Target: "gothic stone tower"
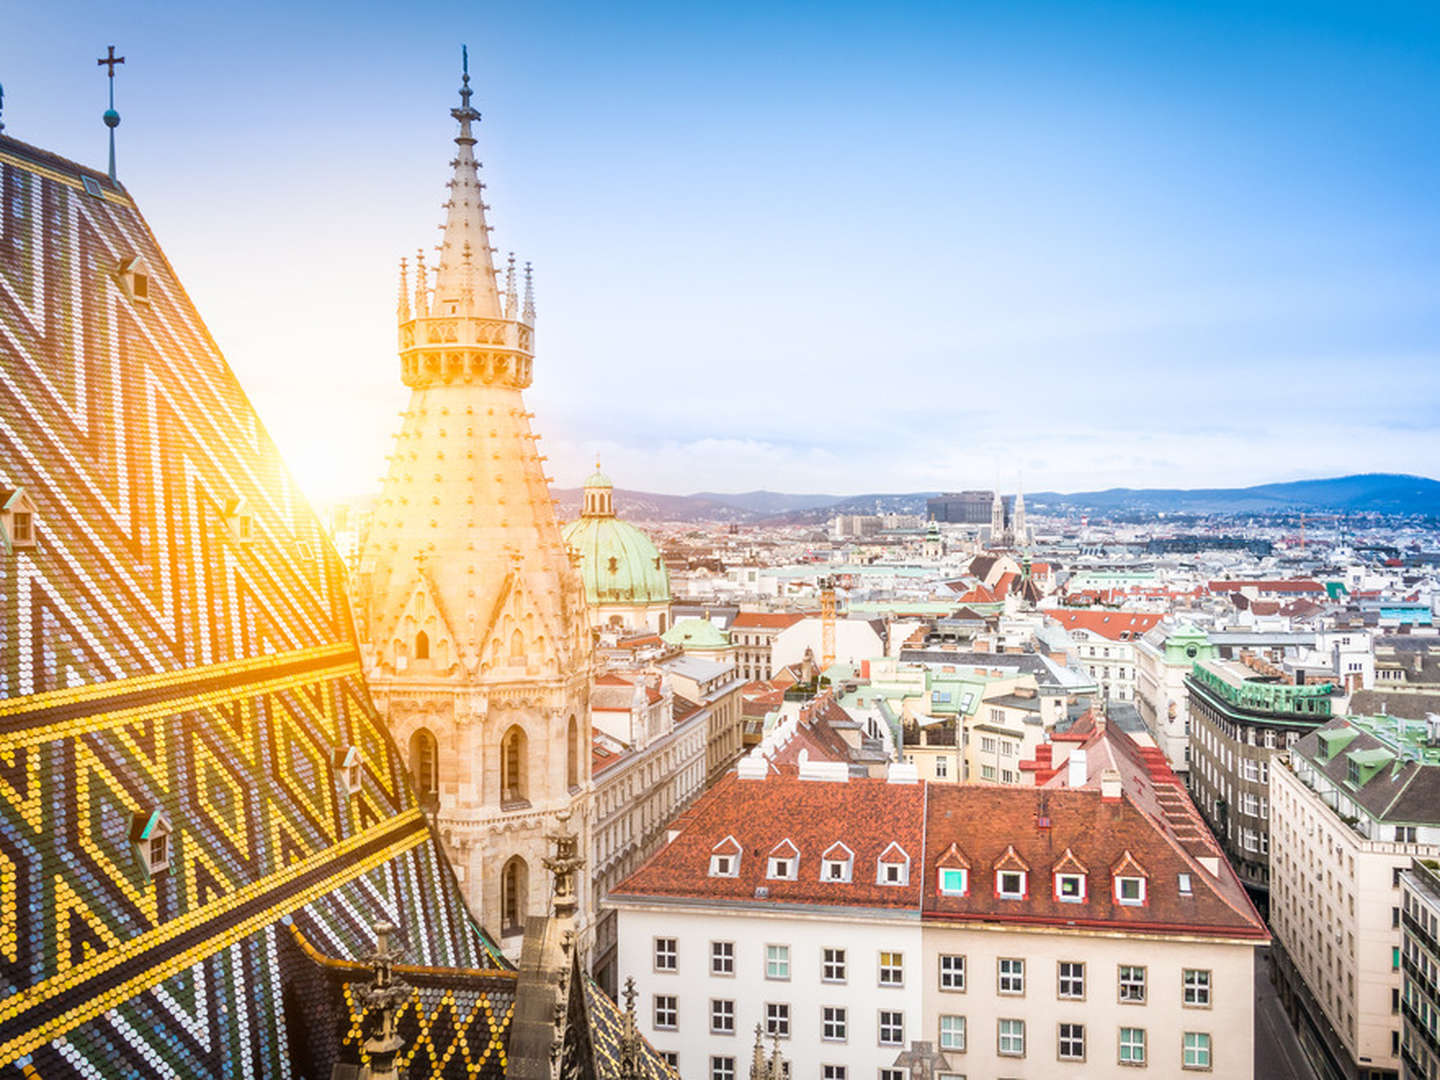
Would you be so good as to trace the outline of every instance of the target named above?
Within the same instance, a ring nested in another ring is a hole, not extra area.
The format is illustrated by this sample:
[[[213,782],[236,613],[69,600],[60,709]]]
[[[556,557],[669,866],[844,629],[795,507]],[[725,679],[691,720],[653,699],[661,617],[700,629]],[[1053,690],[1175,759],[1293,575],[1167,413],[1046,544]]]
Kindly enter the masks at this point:
[[[523,307],[518,297],[512,256],[503,295],[497,281],[477,166],[468,64],[454,116],[460,126],[443,237],[432,285],[421,253],[412,292],[403,262],[398,313],[402,378],[412,392],[358,567],[356,615],[371,690],[406,758],[474,915],[512,951],[518,948],[526,917],[548,911],[545,837],[563,811],[588,844],[590,638],[581,579],[563,542],[522,394],[532,379],[534,315],[528,268]],[[589,890],[581,885],[580,921],[588,921]]]

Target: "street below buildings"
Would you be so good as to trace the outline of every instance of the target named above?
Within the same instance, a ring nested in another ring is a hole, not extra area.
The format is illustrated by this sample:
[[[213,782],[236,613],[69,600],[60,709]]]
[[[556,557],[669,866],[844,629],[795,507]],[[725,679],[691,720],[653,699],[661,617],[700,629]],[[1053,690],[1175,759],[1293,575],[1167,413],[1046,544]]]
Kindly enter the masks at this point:
[[[1257,950],[1255,969],[1254,1080],[1318,1080],[1317,1075],[1302,1051],[1296,1034],[1286,1014],[1270,977],[1269,949]]]

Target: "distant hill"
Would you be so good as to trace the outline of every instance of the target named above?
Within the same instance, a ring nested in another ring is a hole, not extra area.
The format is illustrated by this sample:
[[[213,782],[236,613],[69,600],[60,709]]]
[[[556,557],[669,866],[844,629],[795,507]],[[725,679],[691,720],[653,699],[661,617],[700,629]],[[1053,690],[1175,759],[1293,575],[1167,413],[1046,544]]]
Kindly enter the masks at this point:
[[[1037,509],[1185,513],[1268,513],[1307,510],[1349,513],[1375,513],[1413,515],[1440,515],[1440,481],[1418,476],[1395,474],[1360,474],[1343,477],[1267,484],[1235,489],[1120,489],[1065,494],[1046,491],[1027,496],[1027,504]]]
[[[1098,513],[1269,513],[1306,510],[1337,512],[1440,516],[1440,481],[1418,476],[1376,473],[1224,489],[1141,489],[1121,488],[1075,493],[1038,492],[1025,495],[1031,509],[1058,512],[1070,510]],[[706,492],[689,495],[671,495],[616,489],[615,504],[620,515],[642,521],[821,524],[837,514],[885,512],[923,514],[933,492],[880,493],[846,496],[792,494],[763,491],[730,494]],[[580,506],[580,489],[554,489],[563,517],[575,517]]]

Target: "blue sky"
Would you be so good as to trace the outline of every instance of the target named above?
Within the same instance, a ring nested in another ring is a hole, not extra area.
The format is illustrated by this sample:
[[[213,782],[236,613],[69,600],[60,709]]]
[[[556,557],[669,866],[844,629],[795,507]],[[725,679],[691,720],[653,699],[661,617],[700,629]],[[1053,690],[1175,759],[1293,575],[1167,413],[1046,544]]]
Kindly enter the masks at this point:
[[[852,5],[347,5],[7,4],[0,53],[7,133],[103,167],[104,45],[128,56],[118,82],[120,170],[303,484],[321,499],[374,486],[406,398],[394,352],[395,263],[438,237],[461,41],[469,42],[495,243],[537,265],[539,355],[530,400],[558,484],[576,484],[597,452],[619,485],[665,491],[774,489],[839,493],[1024,484],[1027,489],[1238,484],[1370,470],[1432,473],[1440,459],[1440,8],[1415,4],[1004,3]]]

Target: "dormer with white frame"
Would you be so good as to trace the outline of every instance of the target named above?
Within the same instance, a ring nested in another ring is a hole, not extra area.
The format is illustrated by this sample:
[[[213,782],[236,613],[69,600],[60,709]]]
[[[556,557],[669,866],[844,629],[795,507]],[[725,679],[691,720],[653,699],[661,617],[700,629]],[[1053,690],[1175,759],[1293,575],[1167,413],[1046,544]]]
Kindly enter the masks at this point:
[[[822,853],[820,880],[826,882],[852,882],[854,854],[850,848],[838,840]]]
[[[1028,881],[1029,869],[1028,865],[1011,845],[995,864],[995,894],[998,899],[1013,900],[1023,900],[1029,897]]]
[[[795,844],[787,838],[776,845],[769,853],[767,868],[767,878],[778,880],[796,880],[798,876],[799,851]]]
[[[1088,898],[1088,869],[1074,854],[1068,846],[1054,866],[1052,872],[1055,899],[1063,903],[1084,903]]]
[[[738,877],[743,848],[732,835],[728,835],[712,848],[709,865],[709,877]]]
[[[909,884],[910,857],[898,843],[892,841],[877,859],[876,883],[880,885],[902,886]]]
[[[33,502],[23,488],[18,487],[13,489],[0,489],[0,528],[3,532],[7,551],[35,548],[35,533],[36,509]]]
[[[968,896],[970,889],[970,862],[956,844],[952,843],[936,861],[937,871],[936,887],[938,892],[947,896]]]
[[[1127,849],[1112,870],[1113,896],[1115,903],[1124,906],[1145,906],[1148,901],[1148,874]]]

